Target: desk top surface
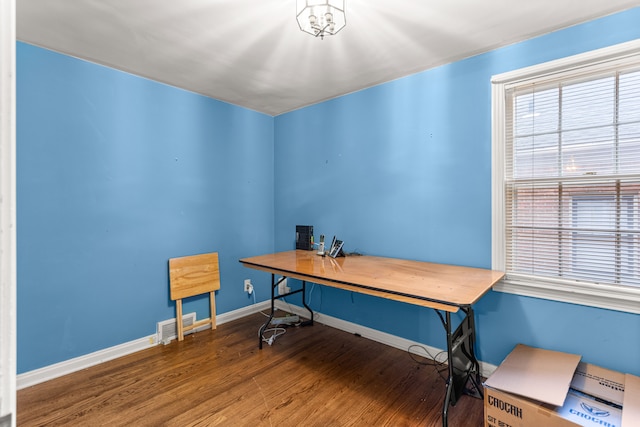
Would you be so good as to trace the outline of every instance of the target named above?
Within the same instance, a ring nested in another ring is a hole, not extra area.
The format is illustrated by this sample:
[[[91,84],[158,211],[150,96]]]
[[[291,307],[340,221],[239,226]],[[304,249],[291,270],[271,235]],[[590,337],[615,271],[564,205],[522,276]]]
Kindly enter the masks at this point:
[[[241,263],[248,267],[296,278],[329,285],[336,284],[351,285],[410,297],[460,306],[472,305],[503,277],[504,273],[492,270],[383,257],[354,255],[336,258],[318,256],[315,251],[294,250],[241,259]]]

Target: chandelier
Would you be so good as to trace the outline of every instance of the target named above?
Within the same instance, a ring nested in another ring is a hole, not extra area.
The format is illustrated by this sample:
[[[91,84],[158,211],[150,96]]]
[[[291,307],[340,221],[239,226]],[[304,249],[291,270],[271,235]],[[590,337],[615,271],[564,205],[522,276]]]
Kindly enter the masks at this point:
[[[301,30],[314,36],[323,39],[325,35],[334,35],[346,26],[346,21],[344,5],[344,0],[297,0],[296,15],[298,24]]]

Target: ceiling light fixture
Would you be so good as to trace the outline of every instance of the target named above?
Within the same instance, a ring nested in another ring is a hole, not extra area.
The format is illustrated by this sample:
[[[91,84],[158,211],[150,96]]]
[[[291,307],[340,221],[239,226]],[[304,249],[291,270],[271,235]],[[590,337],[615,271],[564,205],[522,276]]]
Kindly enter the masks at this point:
[[[325,35],[334,35],[346,26],[346,19],[344,5],[344,0],[296,0],[297,4],[296,11],[297,22],[301,30],[314,36],[323,39]]]

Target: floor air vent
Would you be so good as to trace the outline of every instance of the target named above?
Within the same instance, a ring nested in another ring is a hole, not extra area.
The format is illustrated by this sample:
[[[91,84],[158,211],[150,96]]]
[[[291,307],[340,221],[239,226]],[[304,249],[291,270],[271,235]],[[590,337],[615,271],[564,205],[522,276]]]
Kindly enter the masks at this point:
[[[177,331],[176,318],[170,319],[157,323],[157,332],[158,342],[162,342],[164,344],[168,344],[169,342],[177,337]],[[196,313],[194,312],[183,315],[183,326],[189,326],[194,324],[196,317]],[[187,335],[194,332],[196,330],[191,330],[184,333]]]

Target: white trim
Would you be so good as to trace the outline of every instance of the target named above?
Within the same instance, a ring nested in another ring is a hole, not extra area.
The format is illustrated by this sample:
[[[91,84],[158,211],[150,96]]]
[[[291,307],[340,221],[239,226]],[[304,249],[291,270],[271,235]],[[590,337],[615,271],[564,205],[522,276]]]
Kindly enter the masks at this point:
[[[363,337],[398,349],[410,352],[417,355],[430,358],[440,362],[447,362],[446,350],[441,349],[425,345],[425,344],[410,340],[370,328],[321,313],[314,312],[314,323],[320,323],[349,333],[358,334]],[[299,315],[303,317],[308,317],[309,313],[305,308],[277,300],[275,303],[276,308]],[[498,366],[479,361],[482,376],[487,377],[491,375]],[[427,350],[428,354],[422,351],[418,351],[417,346]]]
[[[548,281],[537,279],[526,280],[520,279],[506,279],[492,288],[496,291],[571,303],[591,306],[630,313],[640,314],[640,289],[628,287],[607,285],[596,285],[592,284],[558,280]],[[560,282],[562,286],[558,287]]]
[[[631,41],[571,56],[563,58],[492,76],[491,83],[501,85],[518,84],[532,80],[536,80],[540,78],[545,78],[551,75],[573,71],[582,68],[586,66],[593,67],[600,64],[610,64],[613,60],[617,62],[640,54],[640,39],[636,39]]]
[[[505,146],[505,130],[504,126],[505,104],[505,96],[504,85],[498,84],[492,85],[492,270],[505,271],[505,230],[504,226],[505,216],[505,196],[504,192],[505,170],[504,150]]]
[[[65,375],[111,360],[142,350],[152,347],[156,345],[156,334],[155,334],[88,354],[21,374],[17,376],[17,389],[19,390]]]
[[[157,338],[157,334],[154,334],[128,342],[108,348],[41,368],[21,374],[17,376],[17,389],[19,390],[31,386],[65,375],[120,357],[158,345]],[[216,316],[216,324],[223,324],[269,308],[269,302],[267,301],[224,313]],[[207,325],[196,329],[196,331],[207,329],[211,326]]]
[[[271,303],[268,301],[264,301],[245,307],[221,314],[216,316],[216,324],[222,324],[236,320],[269,308]],[[204,328],[207,329],[206,325]]]
[[[531,82],[554,75],[560,76],[570,72],[575,73],[584,68],[590,73],[595,70],[603,69],[619,62],[628,61],[633,58],[637,62],[640,58],[640,39],[516,70],[493,76],[491,80],[492,84],[492,269],[505,271],[505,231],[504,227],[505,209],[504,183],[505,147],[505,91],[510,86]],[[595,285],[572,281],[531,279],[507,277],[492,288],[497,291],[558,301],[633,313],[640,313],[640,289],[602,285]]]
[[[9,420],[11,426],[16,426],[16,368],[17,364],[16,351],[17,345],[16,316],[16,164],[15,152],[16,98],[15,80],[16,42],[15,33],[16,23],[15,12],[16,8],[15,0],[2,0],[0,7],[0,92],[1,96],[0,101],[0,419]]]

